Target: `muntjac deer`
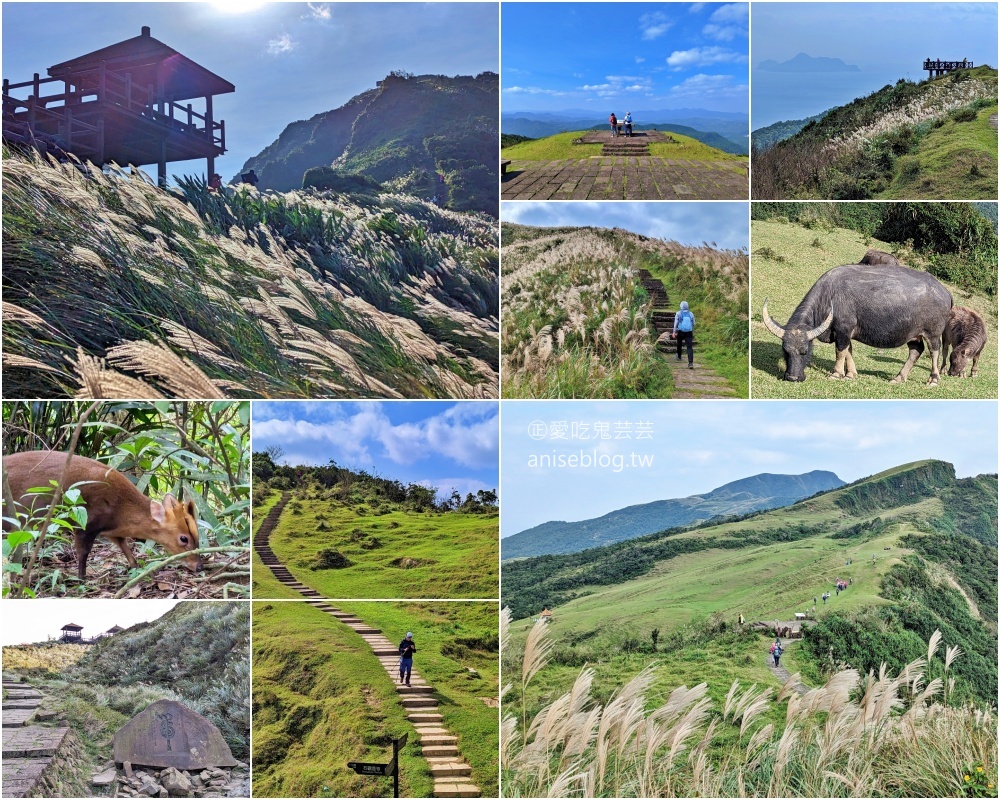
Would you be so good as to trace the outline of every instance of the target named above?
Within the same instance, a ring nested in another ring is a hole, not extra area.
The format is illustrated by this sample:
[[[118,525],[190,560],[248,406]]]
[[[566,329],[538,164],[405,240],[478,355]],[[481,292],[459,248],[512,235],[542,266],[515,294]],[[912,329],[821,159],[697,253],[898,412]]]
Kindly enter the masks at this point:
[[[143,495],[123,474],[95,460],[75,455],[70,458],[64,489],[80,483],[79,488],[87,510],[87,528],[73,532],[79,579],[85,580],[87,560],[98,534],[110,539],[122,550],[131,568],[137,567],[138,563],[126,539],[155,540],[171,555],[196,550],[199,546],[198,526],[193,502],[182,503],[168,493],[160,503]],[[4,473],[9,482],[14,502],[31,511],[33,516],[45,513],[52,498],[52,494],[26,494],[29,488],[50,486],[61,479],[67,458],[66,454],[58,451],[32,451],[13,454],[3,459]],[[200,556],[192,555],[183,561],[190,570],[199,571],[201,567]],[[13,511],[5,508],[3,516],[14,517]]]

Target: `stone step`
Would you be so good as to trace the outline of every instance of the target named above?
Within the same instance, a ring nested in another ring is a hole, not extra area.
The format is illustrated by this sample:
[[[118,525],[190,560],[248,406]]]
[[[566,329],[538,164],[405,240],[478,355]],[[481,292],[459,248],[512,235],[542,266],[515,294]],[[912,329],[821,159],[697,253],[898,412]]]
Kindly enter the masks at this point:
[[[429,747],[456,746],[457,742],[457,737],[453,735],[441,734],[428,734],[420,736],[420,745],[425,748]]]
[[[432,686],[424,685],[419,686],[415,685],[408,686],[403,685],[401,686],[396,686],[397,693],[405,695],[416,694],[422,694],[431,693],[433,690]]]
[[[23,728],[35,716],[35,708],[22,708],[8,709],[4,707],[2,718],[2,728]]]
[[[471,771],[469,765],[459,759],[446,757],[440,758],[430,757],[426,758],[432,777],[452,777],[471,776]]]
[[[32,759],[24,758],[10,758],[4,757],[2,767],[2,784],[4,797],[25,797],[29,795],[43,776],[52,759],[47,758]]]
[[[458,757],[458,752],[457,748],[454,744],[434,745],[425,745],[422,740],[421,745],[422,748],[421,753],[424,757]]]
[[[4,729],[2,733],[2,759],[15,758],[38,758],[55,755],[69,731],[69,727],[55,728],[31,727],[8,729]]]
[[[431,696],[423,697],[405,697],[400,700],[401,705],[407,709],[430,708],[438,708],[438,701]]]
[[[435,780],[433,790],[433,796],[442,798],[457,797],[480,797],[480,791],[476,785],[471,783],[440,783]]]
[[[443,716],[439,713],[415,712],[408,715],[407,718],[410,722],[415,723],[427,722],[428,723],[439,723],[443,722]]]
[[[41,703],[41,698],[30,698],[28,699],[13,699],[3,702],[2,708],[5,712],[9,709],[37,709]]]
[[[30,688],[22,688],[20,689],[12,689],[6,690],[7,692],[8,699],[42,699],[42,694],[35,690]]]

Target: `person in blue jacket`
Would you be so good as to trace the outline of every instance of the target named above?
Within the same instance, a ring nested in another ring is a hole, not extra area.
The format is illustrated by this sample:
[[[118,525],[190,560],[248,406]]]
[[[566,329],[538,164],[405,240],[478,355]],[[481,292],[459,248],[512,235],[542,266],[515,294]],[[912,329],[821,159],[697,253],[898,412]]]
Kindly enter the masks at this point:
[[[673,337],[676,341],[676,354],[677,360],[682,360],[682,348],[686,345],[689,370],[693,368],[693,334],[695,323],[695,318],[689,307],[687,301],[681,301],[680,309],[674,317],[673,332]]]

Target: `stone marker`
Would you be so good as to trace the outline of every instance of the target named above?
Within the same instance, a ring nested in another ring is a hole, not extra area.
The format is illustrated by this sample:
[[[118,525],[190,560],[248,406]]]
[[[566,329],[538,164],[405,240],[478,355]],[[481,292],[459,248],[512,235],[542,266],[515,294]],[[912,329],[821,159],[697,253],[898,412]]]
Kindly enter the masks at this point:
[[[237,763],[219,730],[212,722],[178,702],[160,699],[138,714],[116,733],[114,739],[114,761],[119,764],[126,763],[160,768],[171,767],[184,770],[195,770],[221,766],[233,766]]]

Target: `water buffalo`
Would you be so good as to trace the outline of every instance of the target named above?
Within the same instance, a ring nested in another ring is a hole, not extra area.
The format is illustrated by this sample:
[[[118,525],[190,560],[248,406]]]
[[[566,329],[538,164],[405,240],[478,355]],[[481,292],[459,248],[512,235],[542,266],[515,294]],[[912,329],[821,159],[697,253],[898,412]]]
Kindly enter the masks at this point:
[[[953,302],[949,291],[929,274],[896,265],[845,265],[831,269],[818,279],[783,327],[770,317],[765,299],[762,314],[764,324],[770,332],[781,338],[786,363],[785,380],[805,381],[805,369],[811,357],[813,340],[836,344],[836,363],[830,378],[857,378],[857,373],[852,353],[852,339],[876,348],[894,348],[906,344],[910,355],[891,383],[903,383],[924,348],[922,338],[930,343],[932,368],[928,385],[937,385],[939,378],[939,357],[944,329],[948,321]]]
[[[970,377],[976,377],[978,373],[978,361],[987,341],[987,330],[984,320],[976,311],[960,306],[953,308],[943,335],[942,364],[946,362],[950,345],[952,350],[948,375],[952,377],[964,377],[970,358],[972,362]]]
[[[886,252],[870,248],[858,263],[864,265],[883,265],[902,266],[896,257]]]

